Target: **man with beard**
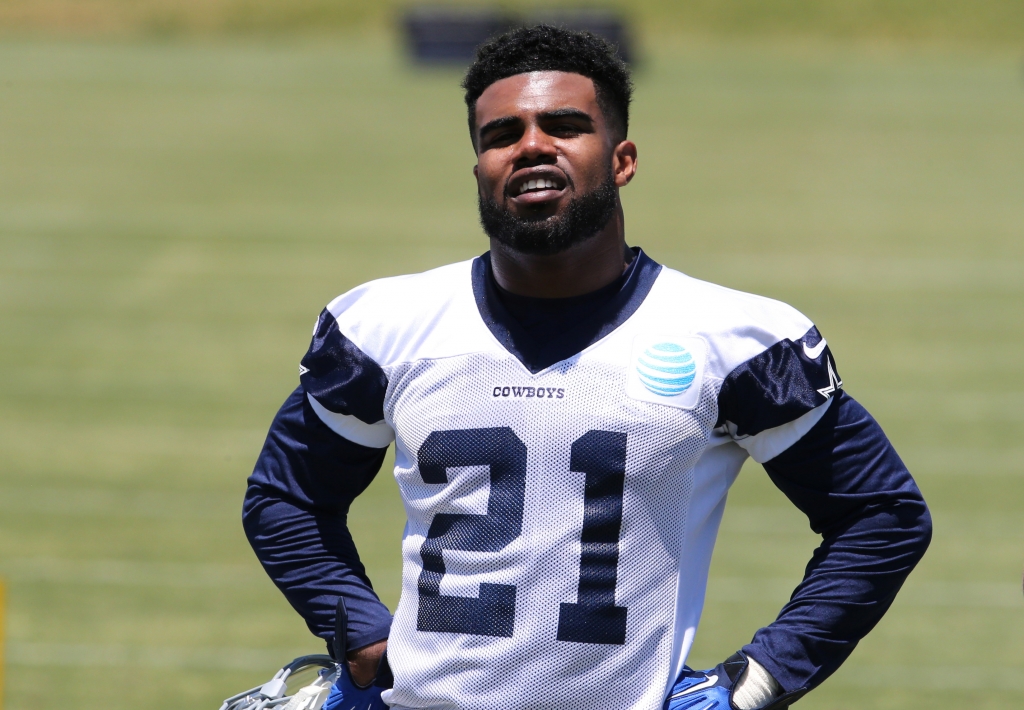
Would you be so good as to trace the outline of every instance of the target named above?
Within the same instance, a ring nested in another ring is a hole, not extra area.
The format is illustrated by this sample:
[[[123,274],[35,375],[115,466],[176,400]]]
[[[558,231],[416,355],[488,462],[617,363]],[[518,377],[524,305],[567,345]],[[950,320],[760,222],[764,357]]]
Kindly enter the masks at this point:
[[[630,75],[608,45],[593,36],[543,26],[513,31],[483,46],[464,80],[482,223],[491,251],[469,262],[365,284],[337,298],[323,311],[300,369],[300,384],[278,413],[249,484],[244,511],[245,531],[269,575],[344,666],[327,708],[427,708],[435,710],[709,710],[783,708],[830,676],[880,618],[929,543],[930,517],[917,487],[876,422],[844,391],[827,343],[808,319],[785,304],[707,284],[661,266],[639,249],[627,247],[619,192],[637,172],[637,148],[627,139]],[[729,488],[747,455],[758,462],[823,537],[788,605],[742,649],[713,670],[691,671],[685,664],[701,612],[711,554]],[[395,441],[395,474],[408,516],[403,542],[403,593],[394,619],[372,591],[345,524],[348,506],[378,472],[390,442]]]

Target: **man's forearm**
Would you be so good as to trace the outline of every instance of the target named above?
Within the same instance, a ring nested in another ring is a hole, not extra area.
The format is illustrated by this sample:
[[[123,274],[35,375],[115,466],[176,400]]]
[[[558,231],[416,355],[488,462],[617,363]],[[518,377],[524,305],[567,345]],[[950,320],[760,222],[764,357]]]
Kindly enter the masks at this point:
[[[337,598],[343,595],[350,610],[348,646],[359,648],[387,637],[391,620],[390,612],[379,600],[366,576],[343,518],[314,514],[283,500],[276,499],[251,488],[246,499],[243,523],[251,544],[267,573],[307,624],[314,634],[326,640],[333,638]]]
[[[931,521],[926,504],[912,478],[873,418],[850,396],[842,394],[819,424],[799,444],[764,465],[774,482],[809,518],[812,528],[824,538],[808,565],[806,575],[774,623],[759,631],[744,651],[764,665],[786,691],[815,687],[836,670],[888,609],[907,576],[925,553],[931,536]]]
[[[368,484],[379,469],[385,452],[349,442],[326,427],[312,410],[301,387],[296,389],[277,413],[248,485],[243,511],[243,525],[251,546],[268,574],[316,635],[328,641],[334,634],[337,598],[344,597],[350,611],[348,647],[359,649],[388,637],[391,615],[373,591],[345,522],[349,504]]]

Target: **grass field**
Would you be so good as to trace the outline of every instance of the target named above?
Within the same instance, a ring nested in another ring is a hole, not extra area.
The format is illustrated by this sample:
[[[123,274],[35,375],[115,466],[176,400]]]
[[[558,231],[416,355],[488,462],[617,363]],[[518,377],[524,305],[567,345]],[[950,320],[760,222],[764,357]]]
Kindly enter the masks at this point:
[[[461,8],[499,7],[522,16],[573,6],[612,8],[628,17],[642,33],[683,32],[721,36],[804,36],[1008,44],[1024,41],[1024,5],[1018,0],[769,0],[561,0],[554,4],[549,0],[425,0],[428,5]],[[3,0],[0,4],[0,34],[34,33],[79,36],[121,36],[256,35],[267,36],[325,34],[341,29],[387,28],[412,4],[425,4],[422,0],[176,0]]]
[[[222,698],[262,679],[293,655],[322,649],[263,575],[243,537],[238,515],[245,482],[274,411],[292,387],[316,314],[331,297],[364,280],[467,258],[486,249],[476,223],[469,147],[456,74],[408,69],[386,40],[373,36],[319,43],[230,41],[146,43],[4,41],[0,48],[0,572],[9,584],[7,709],[216,708]],[[633,134],[640,147],[640,175],[625,193],[629,238],[663,263],[721,283],[787,300],[811,316],[832,345],[848,390],[877,415],[919,481],[935,514],[935,542],[887,617],[832,680],[799,704],[803,710],[983,710],[1024,706],[1024,357],[1024,77],[1013,53],[683,40],[652,46],[639,78]],[[748,465],[733,492],[713,566],[707,609],[691,662],[704,667],[728,655],[771,619],[800,575],[816,539],[759,468]],[[386,469],[352,512],[352,526],[383,600],[396,604],[402,512]]]

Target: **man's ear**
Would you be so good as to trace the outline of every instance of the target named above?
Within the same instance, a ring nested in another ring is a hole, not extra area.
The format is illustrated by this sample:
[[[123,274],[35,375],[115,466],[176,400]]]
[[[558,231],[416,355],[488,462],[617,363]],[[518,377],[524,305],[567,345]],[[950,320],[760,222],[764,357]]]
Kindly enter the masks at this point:
[[[616,187],[623,187],[629,183],[635,175],[637,168],[637,150],[636,146],[632,141],[624,140],[616,145],[613,150],[612,161],[612,168]]]

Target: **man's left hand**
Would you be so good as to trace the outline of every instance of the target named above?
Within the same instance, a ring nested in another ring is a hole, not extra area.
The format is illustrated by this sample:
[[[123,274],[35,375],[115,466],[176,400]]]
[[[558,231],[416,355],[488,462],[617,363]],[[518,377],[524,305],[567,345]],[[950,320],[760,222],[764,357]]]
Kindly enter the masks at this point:
[[[730,695],[731,681],[721,665],[713,669],[702,671],[684,670],[678,678],[665,702],[664,710],[731,710]]]
[[[684,667],[664,704],[664,710],[784,710],[804,694],[803,690],[786,693],[764,667],[740,651],[710,670],[696,671]]]

